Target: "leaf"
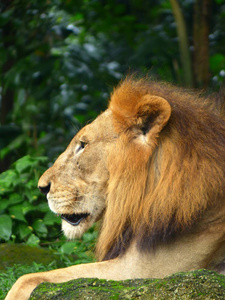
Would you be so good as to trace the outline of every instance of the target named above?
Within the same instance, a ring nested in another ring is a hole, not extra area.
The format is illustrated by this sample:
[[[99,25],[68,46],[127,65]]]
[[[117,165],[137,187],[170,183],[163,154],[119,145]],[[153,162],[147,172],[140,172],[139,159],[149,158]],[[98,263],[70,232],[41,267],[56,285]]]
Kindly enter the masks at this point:
[[[60,224],[61,222],[61,221],[60,217],[58,217],[50,211],[48,211],[45,215],[43,219],[45,225],[48,225],[46,226],[51,225],[49,226],[56,224],[54,223]]]
[[[44,212],[45,213],[49,211],[49,207],[47,201],[43,202],[45,203],[41,203],[35,207],[39,210],[37,211]]]
[[[4,190],[5,186],[7,188],[11,187],[15,179],[17,179],[17,175],[15,171],[11,170],[10,170],[3,172],[0,176],[0,181],[1,191],[3,192],[5,191],[1,189],[3,188]]]
[[[27,155],[16,161],[15,166],[15,167],[18,172],[18,173],[22,173],[25,170],[33,165],[33,161],[31,159],[29,155]]]
[[[77,242],[68,242],[64,244],[60,247],[60,251],[64,254],[71,254],[77,247]]]
[[[9,214],[10,212],[11,217],[24,222],[27,222],[24,216],[23,211],[23,204],[19,205],[17,205],[10,208],[9,209]]]
[[[97,237],[98,233],[95,231],[92,233],[88,233],[90,232],[85,233],[82,238],[84,242],[89,242],[87,243],[94,242]]]
[[[40,241],[40,239],[34,234],[32,234],[28,239],[26,243],[26,244],[33,245],[38,245]]]
[[[41,234],[47,234],[47,228],[41,219],[37,220],[32,224],[33,229],[38,233]]]
[[[11,205],[16,204],[22,202],[23,199],[22,199],[21,195],[17,194],[18,193],[14,193],[9,196],[8,205]]]
[[[225,0],[216,0],[217,5],[218,4],[221,4],[225,2]]]
[[[33,230],[32,227],[28,226],[25,224],[19,224],[19,234],[21,239],[23,239],[29,235]]]
[[[27,189],[27,186],[26,186],[28,179],[29,174],[19,174],[17,178],[13,181],[12,186],[13,184],[13,190],[18,187],[20,191],[22,189]]]
[[[34,188],[30,190],[26,190],[24,194],[29,201],[31,203],[37,200],[38,198],[39,195],[40,197],[40,193],[38,189],[37,188],[37,184],[35,180],[36,185],[35,183],[35,187],[32,187]]]
[[[15,162],[15,167],[19,174],[20,173],[25,172],[23,171],[29,168],[33,168],[31,167],[37,166],[38,163],[42,163],[46,161],[47,159],[47,158],[43,156],[37,157],[34,158],[29,155],[27,155],[23,157]]]
[[[26,91],[23,89],[19,89],[17,97],[18,103],[21,107],[24,103],[26,98]]]
[[[6,187],[2,185],[0,185],[0,195],[4,195],[3,196],[12,191],[11,190],[11,189]]]
[[[0,150],[0,159],[3,159],[9,152],[14,150],[20,147],[21,147],[21,146],[24,142],[24,135],[20,135],[18,136],[14,139],[13,140],[13,141],[8,144],[7,147],[4,148]]]
[[[36,160],[36,161],[44,163],[44,162],[48,161],[48,158],[45,156],[40,156],[38,157],[33,158]]]
[[[23,205],[22,210],[24,215],[25,215],[29,212],[34,211],[40,211],[35,206],[26,201],[22,203],[24,204]]]
[[[225,69],[225,56],[223,54],[217,53],[210,57],[210,66],[211,70],[215,73],[219,73],[224,67]]]
[[[7,240],[5,241],[9,240],[10,237],[12,233],[12,222],[11,218],[7,215],[0,215],[0,239]]]
[[[4,210],[8,207],[8,199],[5,199],[0,197],[0,212]]]
[[[8,147],[4,147],[6,148],[1,149],[0,154],[0,159],[3,160],[6,155],[10,152],[10,148]]]

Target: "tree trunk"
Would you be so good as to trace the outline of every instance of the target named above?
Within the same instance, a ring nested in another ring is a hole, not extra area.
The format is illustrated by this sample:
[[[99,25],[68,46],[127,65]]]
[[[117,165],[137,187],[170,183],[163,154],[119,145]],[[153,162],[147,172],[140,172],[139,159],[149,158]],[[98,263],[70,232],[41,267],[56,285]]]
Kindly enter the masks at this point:
[[[194,65],[195,85],[198,87],[207,87],[209,82],[210,75],[209,70],[209,29],[210,19],[211,11],[210,13],[211,4],[211,0],[196,0],[194,6],[194,16],[193,33],[194,55],[194,62],[193,67]]]
[[[186,26],[184,18],[179,4],[177,0],[170,0],[171,5],[174,16],[176,23],[178,37],[179,41],[179,46],[181,59],[182,69],[183,67],[184,81],[185,85],[192,88],[193,84],[192,67],[188,40]]]

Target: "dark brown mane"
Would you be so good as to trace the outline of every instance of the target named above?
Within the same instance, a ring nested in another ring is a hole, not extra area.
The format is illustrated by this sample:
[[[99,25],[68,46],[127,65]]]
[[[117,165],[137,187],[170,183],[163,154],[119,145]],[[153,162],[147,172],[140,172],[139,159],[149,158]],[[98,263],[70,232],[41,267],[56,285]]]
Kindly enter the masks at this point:
[[[159,244],[170,242],[183,232],[190,231],[195,223],[204,216],[204,212],[211,207],[220,205],[225,193],[225,123],[216,106],[212,103],[213,99],[201,97],[197,92],[188,92],[164,83],[150,82],[143,80],[136,81],[128,78],[114,91],[109,107],[113,111],[114,125],[121,138],[116,147],[116,155],[112,150],[112,155],[109,159],[109,167],[110,175],[106,213],[104,217],[102,229],[97,247],[98,256],[102,260],[113,258],[124,252],[135,237],[140,249],[151,250]],[[145,105],[143,100],[146,95],[161,97],[167,101],[171,108],[171,115],[167,123],[155,137],[151,149],[138,144],[136,140],[136,135],[132,122],[138,124],[140,114],[131,112]]]

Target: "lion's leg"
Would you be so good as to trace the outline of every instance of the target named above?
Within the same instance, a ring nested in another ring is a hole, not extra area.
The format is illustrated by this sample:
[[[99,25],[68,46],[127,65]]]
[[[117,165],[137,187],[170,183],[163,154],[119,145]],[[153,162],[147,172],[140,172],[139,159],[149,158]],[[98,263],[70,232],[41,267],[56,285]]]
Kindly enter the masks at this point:
[[[65,282],[70,280],[84,277],[85,278],[113,279],[118,280],[127,278],[127,274],[125,272],[125,268],[122,267],[120,260],[116,259],[108,261],[102,262],[78,265],[46,272],[27,274],[19,278],[13,286],[7,295],[6,300],[24,300],[28,299],[31,293],[37,285],[43,282],[52,282],[56,283]]]
[[[224,229],[224,223],[204,232],[191,234],[181,237],[173,243],[159,246],[154,252],[142,251],[138,250],[134,241],[123,256],[117,258],[112,260],[96,263],[78,265],[62,269],[39,273],[29,274],[22,276],[14,285],[5,300],[24,300],[28,299],[31,293],[36,286],[44,281],[57,283],[64,282],[74,279],[81,278],[93,278],[119,280],[138,278],[160,278],[173,273],[181,271],[188,271],[201,268],[207,268],[212,258],[218,250],[221,245],[221,241],[224,241],[225,234]]]

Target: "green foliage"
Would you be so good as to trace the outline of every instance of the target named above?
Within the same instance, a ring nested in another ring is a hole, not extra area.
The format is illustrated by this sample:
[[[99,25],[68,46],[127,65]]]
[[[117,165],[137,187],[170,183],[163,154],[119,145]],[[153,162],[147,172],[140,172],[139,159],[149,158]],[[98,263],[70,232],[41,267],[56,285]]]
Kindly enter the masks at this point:
[[[3,214],[4,215],[0,215],[0,238],[4,240],[9,240],[10,237],[12,233],[12,222],[11,218],[7,215]]]
[[[71,266],[75,264],[94,262],[93,252],[92,251],[94,247],[97,235],[97,231],[94,230],[93,226],[88,232],[84,234],[82,238],[78,240],[68,242],[63,237],[55,243],[55,242],[50,243],[50,242],[44,244],[56,250],[59,258],[65,266]],[[57,268],[57,265],[55,261],[53,261],[47,265],[40,263],[33,262],[32,265],[15,265],[12,267],[8,267],[4,272],[0,273],[0,300],[3,300],[9,290],[18,278],[23,275],[28,273],[41,272],[52,270]],[[32,234],[29,239],[32,239]]]
[[[12,286],[19,277],[25,274],[39,272],[48,271],[52,270],[56,268],[55,262],[53,262],[48,265],[38,264],[34,262],[31,266],[23,265],[14,265],[13,267],[7,268],[6,272],[2,273],[0,273],[0,287],[1,285],[0,292],[0,300],[4,299],[7,293]]]
[[[106,107],[108,98],[113,86],[127,73],[134,71],[141,73],[150,72],[151,76],[165,80],[182,84],[184,75],[181,66],[176,27],[169,0],[153,1],[144,0],[140,1],[107,1],[103,2],[90,0],[65,1],[57,0],[50,1],[24,0],[20,1],[14,0],[10,2],[3,0],[0,4],[0,23],[1,27],[0,36],[2,42],[0,46],[0,106],[2,110],[2,127],[0,127],[0,159],[7,161],[7,166],[11,162],[25,155],[38,156],[45,155],[52,161],[61,153],[69,141],[81,126],[93,118]],[[210,68],[213,86],[218,87],[224,79],[224,64],[218,61],[218,55],[224,55],[224,36],[225,10],[224,1],[219,0],[212,4],[212,11],[210,41]],[[187,24],[190,47],[192,51],[193,1],[179,1]],[[11,107],[7,109],[3,108],[11,101]]]
[[[15,162],[10,170],[3,172],[0,176],[0,241],[17,242],[24,242],[35,245],[40,243],[41,240],[50,239],[54,238],[58,233],[60,220],[49,211],[47,202],[40,194],[37,187],[37,182],[39,177],[44,170],[43,165],[46,161],[46,157],[41,157],[33,158],[29,156],[25,156]],[[49,231],[48,229],[51,224],[51,228]]]
[[[2,126],[0,130],[0,135],[5,132],[4,140],[0,142],[0,159],[5,159],[6,156],[10,157],[11,162],[24,155],[29,154],[33,156],[47,155],[52,161],[56,158],[83,123],[95,118],[98,113],[106,107],[109,90],[106,84],[118,81],[121,77],[118,63],[114,62],[109,58],[108,51],[102,44],[106,42],[104,37],[98,39],[92,35],[87,33],[81,24],[84,22],[83,16],[75,6],[71,14],[71,3],[66,4],[60,1],[20,1],[14,0],[10,4],[6,1],[0,2],[0,23],[3,27],[0,33],[2,43],[0,47],[0,94],[2,89],[2,99],[0,99],[0,108],[2,106]],[[13,102],[13,110],[7,111],[5,107],[9,101]],[[6,91],[11,91],[9,96]]]
[[[210,57],[210,65],[212,72],[213,70],[214,75],[213,80],[218,84],[222,84],[224,80],[225,74],[225,55],[220,53],[216,53]]]
[[[91,229],[82,236],[82,238],[74,240],[75,241],[66,241],[66,240],[62,238],[61,241],[56,244],[52,244],[50,248],[56,249],[60,256],[60,258],[67,266],[74,264],[89,263],[94,261],[95,260],[94,255],[93,249],[94,249],[98,233],[97,232],[93,226]]]

